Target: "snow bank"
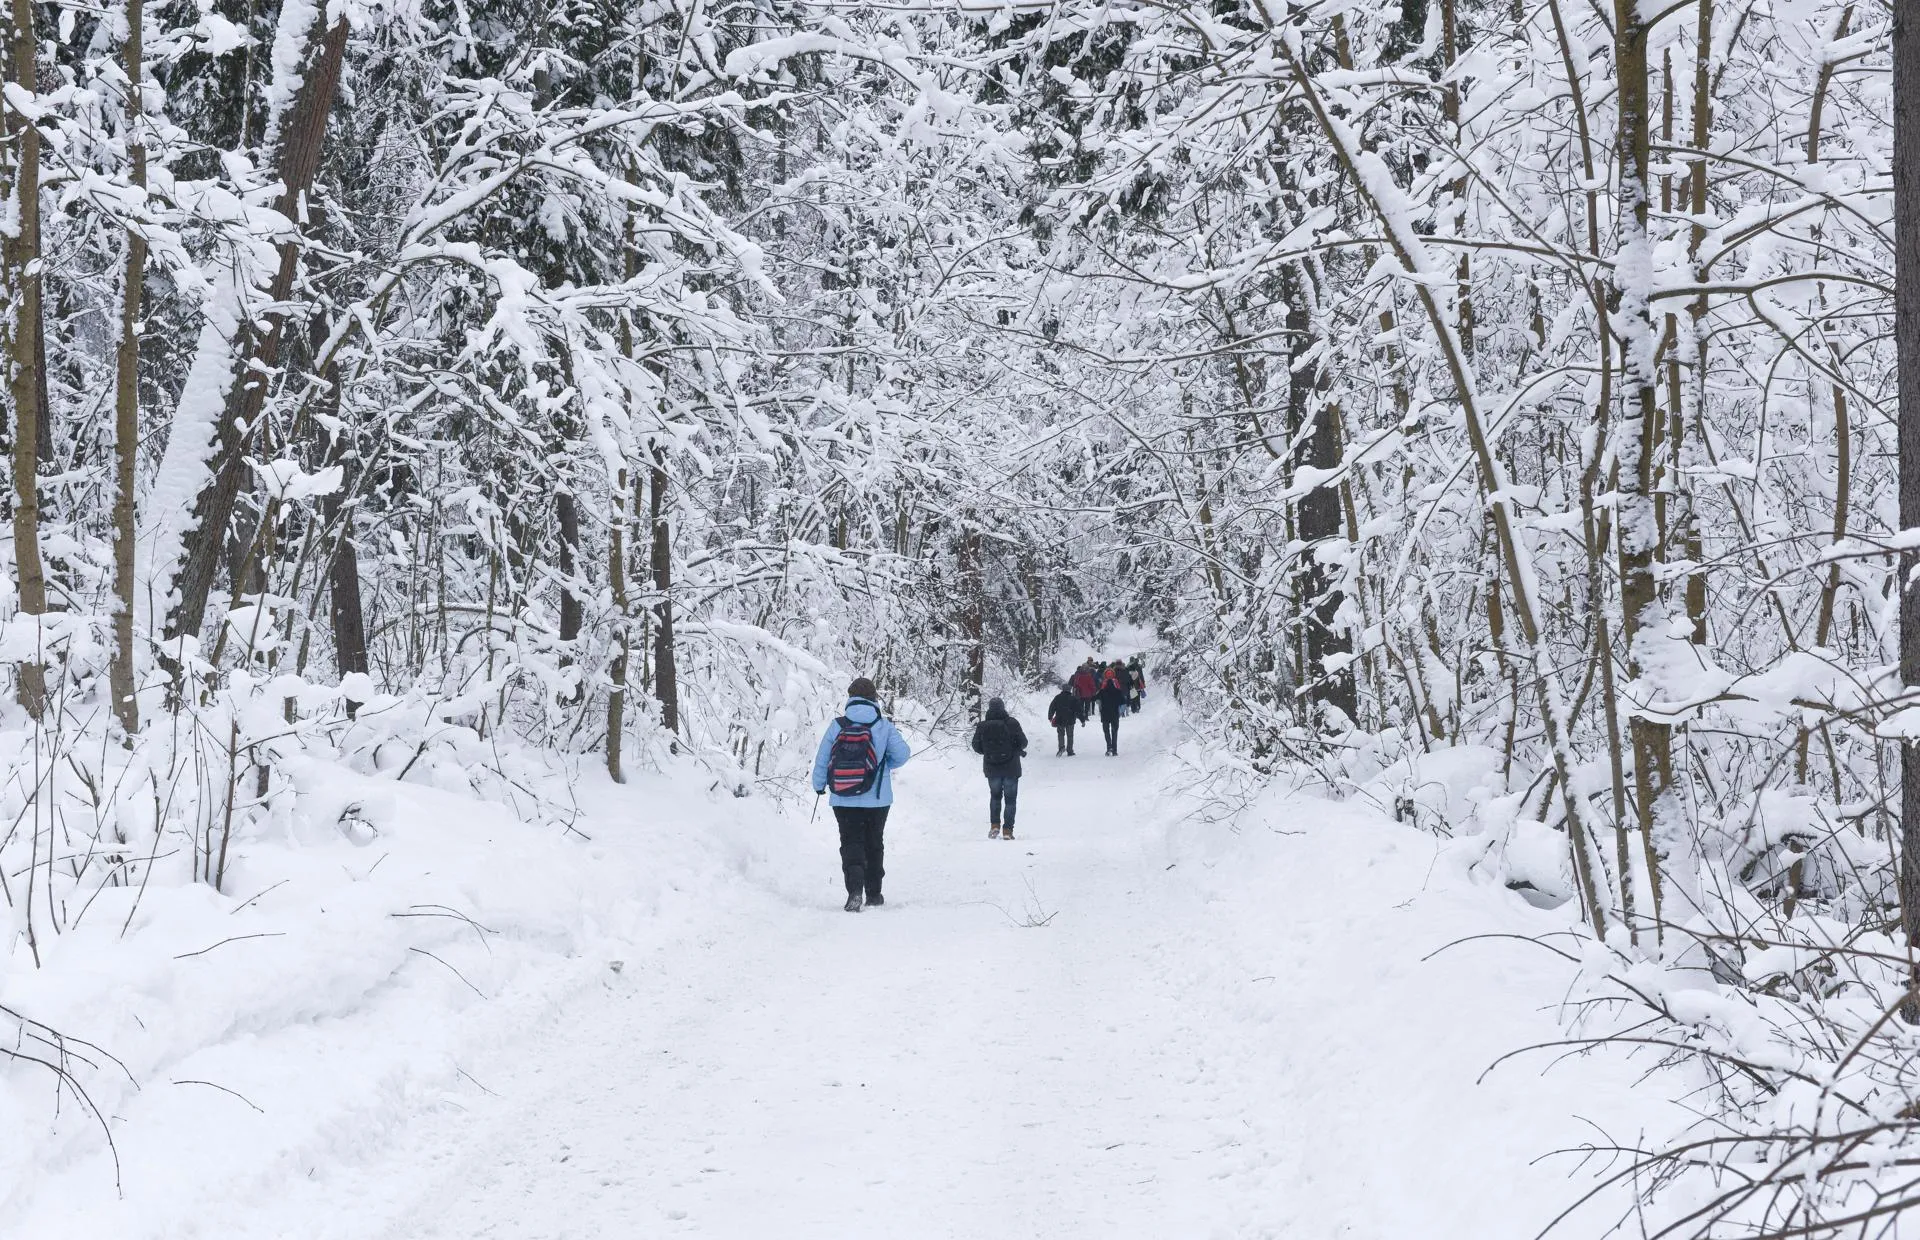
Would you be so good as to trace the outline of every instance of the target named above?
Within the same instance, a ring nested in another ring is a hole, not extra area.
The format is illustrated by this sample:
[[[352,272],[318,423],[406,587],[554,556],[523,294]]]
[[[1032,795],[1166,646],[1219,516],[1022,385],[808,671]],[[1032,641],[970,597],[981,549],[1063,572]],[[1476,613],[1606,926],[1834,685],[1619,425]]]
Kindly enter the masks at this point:
[[[1489,836],[1446,839],[1391,820],[1357,800],[1338,801],[1274,786],[1230,824],[1183,818],[1169,835],[1167,863],[1192,889],[1188,992],[1195,1022],[1216,1031],[1221,1046],[1242,1048],[1231,1067],[1246,1095],[1264,1098],[1264,1127],[1276,1134],[1296,1116],[1328,1116],[1305,1141],[1269,1137],[1290,1159],[1271,1176],[1273,1191],[1297,1202],[1290,1225],[1265,1234],[1481,1240],[1530,1237],[1590,1188],[1598,1165],[1582,1155],[1599,1132],[1629,1142],[1647,1131],[1672,1133],[1690,1117],[1667,1102],[1684,1091],[1663,1074],[1641,1079],[1652,1063],[1610,1050],[1587,1056],[1525,1050],[1564,1043],[1578,1009],[1561,1005],[1579,979],[1579,966],[1523,939],[1575,945],[1577,906],[1543,910],[1494,879],[1482,863]],[[1584,1235],[1627,1198],[1613,1194],[1568,1234]],[[1450,775],[1475,765],[1462,758],[1444,765]]]
[[[239,1204],[371,1148],[423,1109],[458,1104],[481,1087],[461,1070],[464,1059],[507,1040],[616,969],[635,941],[675,930],[755,860],[746,826],[761,803],[711,798],[686,780],[654,776],[622,792],[624,812],[579,831],[525,825],[497,804],[301,757],[288,763],[296,793],[274,832],[244,840],[228,870],[227,895],[185,879],[185,867],[155,867],[148,887],[104,887],[62,937],[41,943],[45,966],[36,970],[23,945],[0,972],[0,1003],[114,1055],[122,1066],[76,1046],[70,1063],[115,1141],[109,1150],[99,1122],[45,1071],[19,1062],[0,1070],[0,1210],[13,1237],[198,1236],[209,1196]],[[587,775],[576,791],[591,796],[604,777]]]

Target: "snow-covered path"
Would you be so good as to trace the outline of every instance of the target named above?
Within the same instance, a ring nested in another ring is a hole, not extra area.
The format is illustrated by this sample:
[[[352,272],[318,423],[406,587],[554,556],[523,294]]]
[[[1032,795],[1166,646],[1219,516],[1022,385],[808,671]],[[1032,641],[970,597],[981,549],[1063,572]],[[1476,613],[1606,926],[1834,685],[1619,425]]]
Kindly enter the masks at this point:
[[[971,755],[927,754],[905,772],[889,834],[887,906],[854,916],[840,911],[826,816],[755,883],[719,897],[703,929],[631,961],[472,1074],[472,1096],[414,1120],[367,1160],[322,1174],[283,1203],[302,1221],[275,1234],[381,1240],[585,1240],[590,1237],[1475,1237],[1527,1237],[1575,1191],[1562,1166],[1529,1167],[1535,1156],[1593,1135],[1575,1115],[1617,1122],[1632,1109],[1618,1065],[1509,1070],[1474,1084],[1497,1054],[1556,1032],[1539,1004],[1565,977],[1524,947],[1471,948],[1421,964],[1430,950],[1465,933],[1544,926],[1502,895],[1470,886],[1437,861],[1432,840],[1333,806],[1302,834],[1249,841],[1168,832],[1139,752],[1164,740],[1151,717],[1122,737],[1129,756],[1056,759],[1036,735],[1015,843],[986,839],[983,790]]]

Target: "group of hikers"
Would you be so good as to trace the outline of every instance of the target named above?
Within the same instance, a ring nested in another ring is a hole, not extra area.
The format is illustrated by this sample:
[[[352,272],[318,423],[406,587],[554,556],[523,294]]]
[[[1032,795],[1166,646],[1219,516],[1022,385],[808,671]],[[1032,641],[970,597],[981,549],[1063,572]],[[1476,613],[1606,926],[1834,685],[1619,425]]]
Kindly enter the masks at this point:
[[[1056,730],[1058,746],[1057,755],[1074,756],[1074,727],[1086,724],[1097,709],[1101,721],[1107,756],[1117,756],[1119,722],[1123,713],[1138,713],[1145,698],[1146,676],[1140,656],[1136,655],[1126,661],[1103,663],[1091,656],[1075,670],[1049,705],[1048,720]]]
[[[858,677],[848,686],[848,701],[841,715],[830,723],[817,749],[811,781],[817,795],[827,795],[840,833],[840,850],[848,913],[884,904],[884,829],[894,796],[889,773],[907,763],[912,753],[905,739],[879,708],[877,688],[871,678]],[[1091,657],[1075,670],[1049,705],[1047,717],[1057,732],[1057,757],[1074,755],[1074,730],[1098,710],[1109,756],[1117,756],[1119,719],[1124,711],[1138,712],[1145,697],[1145,672],[1138,655],[1125,662],[1103,663]],[[1014,839],[1019,783],[1029,742],[1021,725],[1009,714],[1002,698],[991,698],[971,737],[971,749],[981,756],[989,793],[989,838]]]

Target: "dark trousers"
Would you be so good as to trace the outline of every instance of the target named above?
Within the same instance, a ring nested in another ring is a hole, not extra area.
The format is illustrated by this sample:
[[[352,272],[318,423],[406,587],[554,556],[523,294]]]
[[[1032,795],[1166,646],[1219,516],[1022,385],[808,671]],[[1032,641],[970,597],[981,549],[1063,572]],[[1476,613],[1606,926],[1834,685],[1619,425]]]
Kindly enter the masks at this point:
[[[1084,724],[1090,720],[1095,706],[1095,699],[1091,698],[1080,699],[1080,722]]]
[[[869,900],[882,893],[883,865],[883,832],[890,807],[834,806],[832,810],[840,828],[841,855],[846,891],[851,895],[863,891]]]
[[[1018,792],[1019,776],[987,776],[990,796],[990,825],[1003,825],[1006,830],[1011,831],[1015,824]],[[1004,801],[1004,820],[1002,815]]]
[[[1072,754],[1074,750],[1074,739],[1075,725],[1071,722],[1056,727],[1058,747],[1058,753]]]
[[[1103,734],[1106,744],[1106,749],[1109,754],[1117,754],[1117,742],[1119,727],[1119,720],[1117,716],[1110,719],[1103,716],[1101,722]]]

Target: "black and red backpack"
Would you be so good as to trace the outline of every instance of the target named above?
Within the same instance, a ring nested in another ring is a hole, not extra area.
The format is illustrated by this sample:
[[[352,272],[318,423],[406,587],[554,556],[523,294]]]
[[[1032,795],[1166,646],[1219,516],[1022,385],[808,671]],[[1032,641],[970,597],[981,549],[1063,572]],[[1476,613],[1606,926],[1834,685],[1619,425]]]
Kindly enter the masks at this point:
[[[827,774],[828,786],[834,794],[842,796],[860,796],[873,788],[880,770],[880,759],[872,735],[872,724],[855,722],[844,716],[837,720],[839,731],[830,752]]]

